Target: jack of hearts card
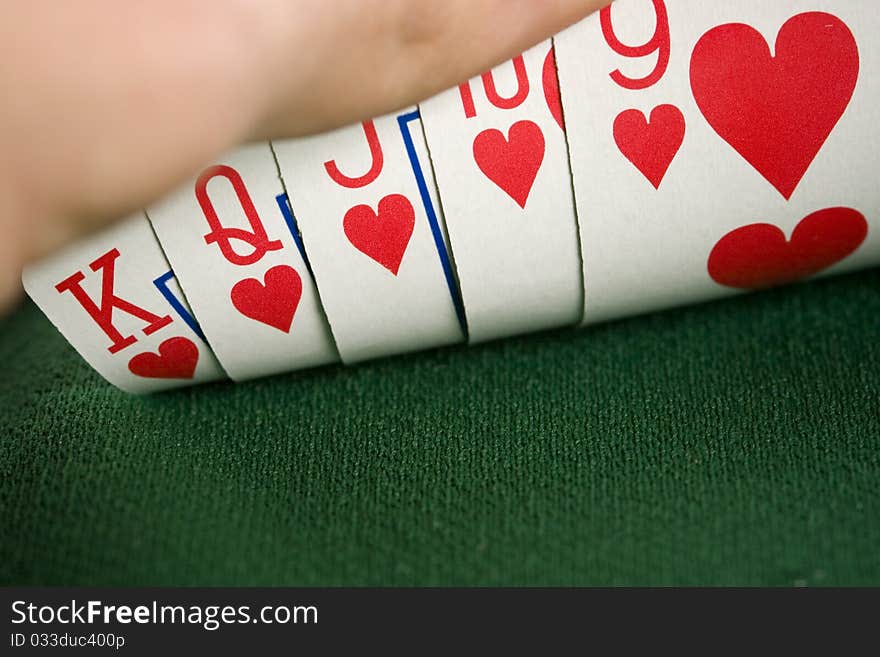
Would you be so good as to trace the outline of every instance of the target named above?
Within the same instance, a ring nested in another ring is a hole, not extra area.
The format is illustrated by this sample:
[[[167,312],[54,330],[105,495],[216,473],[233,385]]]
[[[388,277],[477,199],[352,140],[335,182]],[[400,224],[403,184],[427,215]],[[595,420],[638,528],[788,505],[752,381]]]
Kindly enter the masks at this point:
[[[447,238],[418,114],[413,108],[319,135],[273,142],[274,149],[341,358],[345,363],[463,341],[458,293],[448,254]]]

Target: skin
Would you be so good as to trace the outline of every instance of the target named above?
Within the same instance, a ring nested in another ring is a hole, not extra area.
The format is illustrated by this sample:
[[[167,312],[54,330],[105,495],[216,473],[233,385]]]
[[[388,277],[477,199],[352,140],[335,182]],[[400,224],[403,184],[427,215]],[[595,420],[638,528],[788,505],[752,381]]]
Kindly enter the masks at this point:
[[[0,84],[4,90],[0,113],[0,309],[7,308],[19,295],[21,266],[86,233],[154,201],[231,147],[247,141],[296,136],[326,130],[408,106],[502,62],[605,5],[609,0],[246,0],[84,0],[77,2],[22,0],[4,3],[0,25]]]

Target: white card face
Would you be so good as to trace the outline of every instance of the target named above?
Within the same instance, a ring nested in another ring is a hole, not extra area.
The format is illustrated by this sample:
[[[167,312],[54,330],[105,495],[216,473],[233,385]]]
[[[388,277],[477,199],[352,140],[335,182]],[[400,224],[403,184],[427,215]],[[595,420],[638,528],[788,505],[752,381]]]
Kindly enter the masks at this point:
[[[489,72],[424,102],[420,107],[463,298],[470,340],[474,342],[578,322],[582,312],[581,264],[565,137],[563,130],[551,44],[549,40]]]
[[[107,380],[122,389],[134,393],[145,393],[224,378],[224,374],[204,339],[174,279],[169,266],[143,213],[139,213],[97,234],[90,236],[25,269],[22,278],[26,291],[75,349]]]
[[[313,137],[272,143],[335,339],[342,360],[347,363],[397,353],[460,342],[464,338],[456,310],[457,289],[449,259],[442,219],[417,111],[409,110]]]
[[[856,0],[817,0],[709,2],[693,0],[621,0],[556,37],[555,44],[584,256],[586,323],[867,266],[880,261],[880,190],[872,173],[880,170],[880,151],[877,147],[880,91],[880,14],[874,4]]]
[[[160,242],[193,309],[218,358],[232,379],[239,380],[333,362],[338,358],[311,275],[308,270],[269,143],[248,145],[232,152],[168,198],[147,210]]]

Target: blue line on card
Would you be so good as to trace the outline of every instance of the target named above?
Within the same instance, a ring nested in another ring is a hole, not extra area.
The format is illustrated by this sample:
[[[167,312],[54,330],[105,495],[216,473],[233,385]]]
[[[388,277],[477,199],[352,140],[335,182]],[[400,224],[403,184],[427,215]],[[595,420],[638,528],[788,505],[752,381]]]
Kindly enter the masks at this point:
[[[173,294],[168,286],[168,282],[174,277],[173,271],[169,271],[153,281],[154,285],[166,300],[172,308],[180,317],[193,331],[199,338],[207,344],[206,338],[195,318],[186,308],[180,300]]]
[[[289,202],[289,197],[285,191],[275,197],[276,202],[283,216],[289,230],[295,242],[296,246],[306,265],[311,273],[311,268],[301,238],[296,221]]]
[[[415,111],[405,114],[399,115],[397,119],[401,133],[429,223],[448,287],[462,331],[466,332],[466,324],[463,306],[455,280],[449,255],[433,202],[430,195],[422,167],[417,155],[410,130],[410,123],[421,118],[417,108]]]

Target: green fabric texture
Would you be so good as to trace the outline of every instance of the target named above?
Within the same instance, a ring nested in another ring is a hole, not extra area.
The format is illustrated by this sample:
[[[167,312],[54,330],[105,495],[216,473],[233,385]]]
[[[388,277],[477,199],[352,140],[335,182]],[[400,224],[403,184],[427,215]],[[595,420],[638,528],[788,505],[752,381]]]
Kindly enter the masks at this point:
[[[222,383],[139,399],[117,391],[92,372],[30,302],[0,323],[0,480],[0,582],[7,584],[120,585],[827,585],[880,584],[880,272],[874,271],[584,329],[560,331],[485,345],[438,350],[350,367],[330,367],[241,384]]]

